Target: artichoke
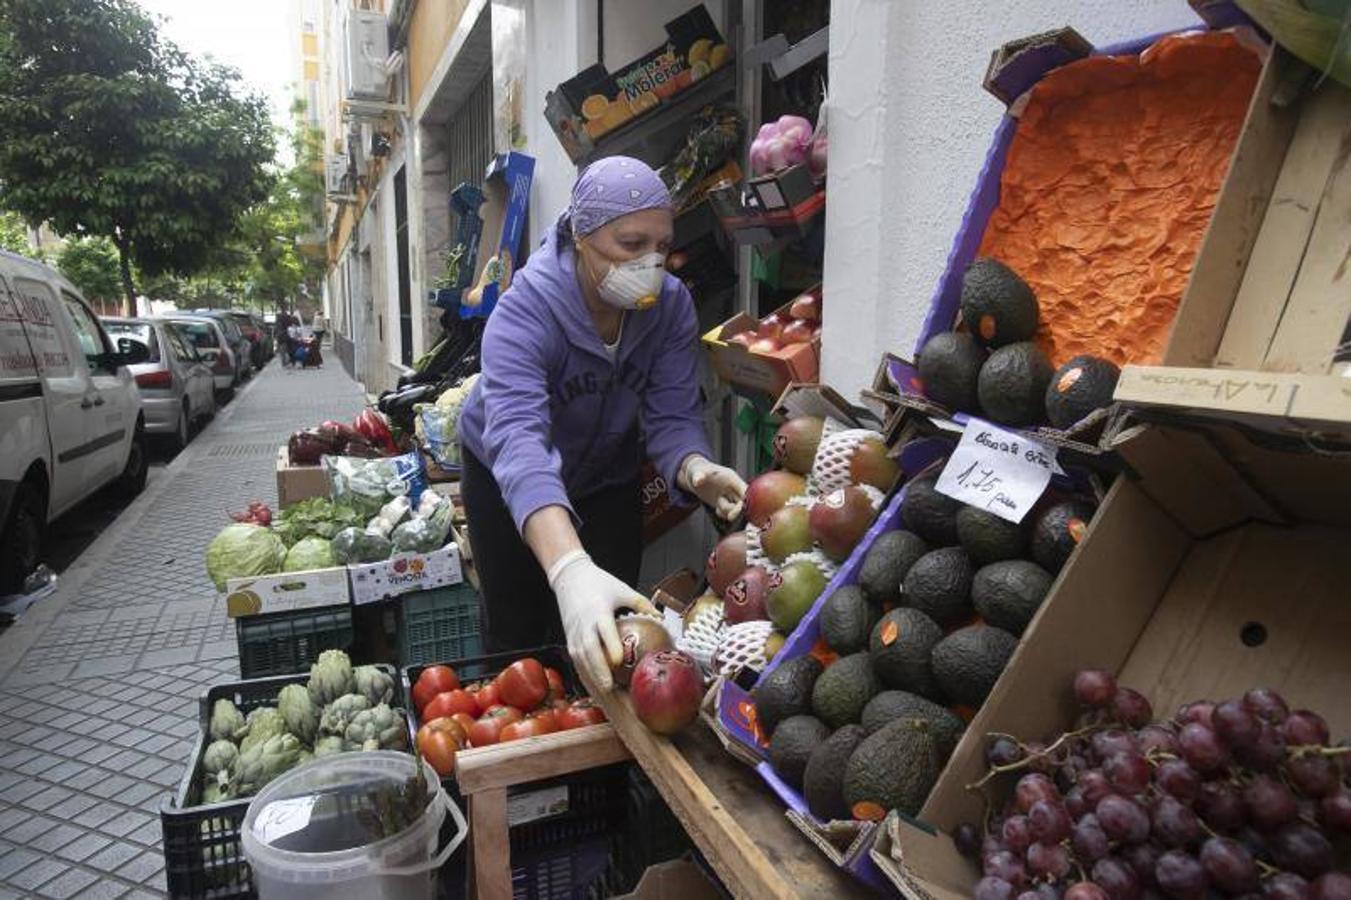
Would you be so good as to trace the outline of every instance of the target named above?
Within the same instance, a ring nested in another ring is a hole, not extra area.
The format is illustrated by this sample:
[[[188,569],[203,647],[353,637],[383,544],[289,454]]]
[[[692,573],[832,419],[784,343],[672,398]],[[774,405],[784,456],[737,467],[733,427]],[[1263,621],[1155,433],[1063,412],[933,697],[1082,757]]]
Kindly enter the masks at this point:
[[[344,742],[342,737],[337,735],[327,735],[320,738],[314,743],[313,756],[317,758],[343,752],[344,748]]]
[[[342,736],[355,715],[368,709],[372,706],[370,702],[363,694],[347,694],[336,699],[323,710],[319,725],[321,733]]]
[[[388,702],[393,698],[394,688],[394,682],[392,677],[374,666],[358,666],[354,671],[356,692],[365,696],[373,706]]]
[[[235,744],[228,740],[215,740],[207,747],[203,757],[203,768],[207,775],[215,776],[221,773],[229,773],[233,768],[239,756],[239,751]]]
[[[386,704],[383,703],[358,713],[351,719],[344,735],[345,750],[402,750],[408,747],[408,734],[402,713],[391,708]]]
[[[223,784],[213,779],[208,779],[203,787],[201,798],[202,804],[211,804],[233,799],[234,795],[228,783]]]
[[[261,707],[252,711],[248,717],[248,732],[239,744],[241,755],[247,752],[251,749],[273,737],[287,732],[285,721],[277,709],[270,707]]]
[[[313,742],[319,726],[319,713],[313,703],[306,687],[300,684],[290,684],[281,690],[278,700],[278,710],[284,721],[288,730],[307,744]]]
[[[350,660],[347,654],[340,650],[324,650],[311,668],[310,677],[307,687],[312,701],[317,707],[325,707],[344,695],[352,693],[357,688]]]
[[[298,738],[291,734],[283,732],[272,736],[241,751],[236,768],[236,774],[231,786],[236,796],[247,796],[254,793],[273,779],[296,765],[304,748]]]
[[[229,699],[217,699],[213,706],[209,724],[209,735],[213,741],[226,740],[239,741],[246,732],[246,719]]]

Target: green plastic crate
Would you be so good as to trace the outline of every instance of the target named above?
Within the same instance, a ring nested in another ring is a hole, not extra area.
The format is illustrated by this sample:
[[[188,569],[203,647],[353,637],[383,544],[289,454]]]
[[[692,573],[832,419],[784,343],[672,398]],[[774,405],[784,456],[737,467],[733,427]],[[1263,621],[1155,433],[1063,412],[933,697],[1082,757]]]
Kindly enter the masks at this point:
[[[469,584],[462,584],[408,594],[399,599],[399,641],[402,666],[428,664],[482,655],[479,595]]]
[[[306,672],[324,649],[339,649],[350,651],[354,638],[351,607],[344,604],[240,617],[236,620],[241,679],[252,679]]]

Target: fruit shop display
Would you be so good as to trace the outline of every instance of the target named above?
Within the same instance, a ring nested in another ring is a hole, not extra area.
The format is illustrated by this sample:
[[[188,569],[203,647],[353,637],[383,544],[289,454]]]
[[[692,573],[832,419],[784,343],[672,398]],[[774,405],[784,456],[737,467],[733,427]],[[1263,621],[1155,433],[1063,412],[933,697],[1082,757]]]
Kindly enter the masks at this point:
[[[686,613],[679,648],[691,654],[707,672],[727,675],[746,665],[763,666],[814,605],[830,579],[863,538],[900,473],[879,433],[865,429],[852,429],[811,415],[789,418],[779,427],[773,442],[776,467],[750,480],[745,497],[745,529],[725,536],[710,553],[705,570],[708,593]]]
[[[512,662],[495,677],[463,685],[453,667],[432,664],[421,671],[412,686],[410,699],[420,724],[415,737],[416,747],[442,778],[453,774],[458,752],[605,722],[604,712],[587,697],[568,697],[562,673],[529,656]]]
[[[407,749],[408,733],[403,711],[390,705],[395,700],[394,680],[388,673],[374,666],[353,667],[346,652],[326,649],[312,666],[308,682],[287,685],[280,691],[274,706],[260,706],[243,715],[228,698],[215,700],[208,723],[209,740],[201,761],[200,802],[213,803],[252,796],[272,779],[313,758],[346,751]]]
[[[877,534],[860,561],[855,584],[837,587],[823,602],[816,617],[821,640],[811,654],[786,661],[768,674],[752,691],[758,728],[768,740],[768,759],[778,777],[801,794],[816,818],[880,820],[893,808],[911,816],[918,813],[971,718],[987,698],[1060,569],[1091,521],[1094,505],[1076,498],[1049,498],[1018,526],[936,492],[937,471],[929,470],[907,482],[895,528]],[[735,546],[712,555],[710,582],[724,563],[737,564]]]
[[[973,788],[1002,799],[989,808],[986,822],[961,824],[952,835],[959,849],[982,870],[972,894],[979,900],[1064,897],[1068,900],[1143,900],[1150,897],[1197,898],[1226,896],[1329,900],[1351,897],[1351,778],[1346,764],[1351,745],[1334,744],[1326,721],[1315,711],[1291,708],[1277,692],[1257,687],[1234,699],[1192,701],[1167,718],[1157,719],[1148,699],[1103,670],[1082,670],[1067,688],[1081,712],[1072,729],[1045,742],[1024,741],[1010,735],[988,735],[986,751],[989,773]]]
[[[921,348],[916,362],[925,397],[951,411],[973,414],[1007,426],[1030,427],[1047,424],[1058,429],[1070,428],[1096,410],[1110,405],[1120,371],[1114,362],[1091,355],[1074,355],[1056,368],[1037,341],[1042,316],[1035,293],[1017,273],[997,260],[982,256],[971,263],[962,279],[959,329],[934,335]]]
[[[727,337],[728,342],[738,344],[755,353],[773,353],[795,344],[819,343],[821,335],[821,297],[818,289],[798,296],[788,307],[786,311],[776,312],[764,317],[753,327]]]

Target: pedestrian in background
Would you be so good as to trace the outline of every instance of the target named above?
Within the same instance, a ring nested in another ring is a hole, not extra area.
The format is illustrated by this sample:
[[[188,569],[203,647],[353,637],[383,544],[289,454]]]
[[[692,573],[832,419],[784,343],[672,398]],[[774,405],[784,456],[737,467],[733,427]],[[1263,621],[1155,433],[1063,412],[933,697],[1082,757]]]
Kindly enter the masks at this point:
[[[312,320],[311,329],[318,344],[322,345],[327,329],[327,321],[321,309],[315,312]]]

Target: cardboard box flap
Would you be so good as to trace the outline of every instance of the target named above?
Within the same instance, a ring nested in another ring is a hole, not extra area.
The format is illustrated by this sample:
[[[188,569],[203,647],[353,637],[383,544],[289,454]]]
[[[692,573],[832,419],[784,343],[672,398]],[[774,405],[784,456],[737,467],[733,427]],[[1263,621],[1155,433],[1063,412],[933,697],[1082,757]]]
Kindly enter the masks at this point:
[[[887,816],[878,830],[871,854],[874,861],[882,872],[903,895],[911,900],[967,900],[970,894],[972,868],[946,836],[923,828],[894,811]]]
[[[823,418],[831,418],[855,428],[881,428],[882,422],[872,411],[852,404],[829,385],[795,383],[788,386],[778,399],[772,412],[784,418],[792,418],[802,416],[815,416]]]
[[[1094,49],[1092,44],[1071,27],[1063,27],[1008,42],[993,52],[983,83],[984,88],[1007,106],[1028,90],[1048,72],[1062,65],[1091,55]]]

